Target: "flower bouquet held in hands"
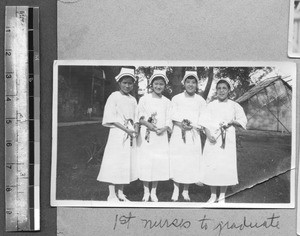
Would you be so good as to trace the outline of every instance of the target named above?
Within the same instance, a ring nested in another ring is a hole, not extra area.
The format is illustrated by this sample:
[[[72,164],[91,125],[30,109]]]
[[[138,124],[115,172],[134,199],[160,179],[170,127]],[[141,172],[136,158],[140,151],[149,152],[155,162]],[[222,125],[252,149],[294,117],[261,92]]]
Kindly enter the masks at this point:
[[[185,127],[192,129],[193,127],[191,125],[191,121],[190,121],[187,119],[183,119],[182,124],[183,127]],[[185,128],[183,128],[182,130],[181,128],[182,138],[184,143],[186,143],[186,132]]]
[[[231,126],[227,123],[223,122],[221,123],[220,124],[220,129],[219,127],[220,131],[220,134],[222,139],[222,143],[220,147],[223,149],[225,148],[226,134],[227,127],[228,128]]]
[[[148,118],[147,122],[149,122],[151,124],[155,125],[157,124],[157,120],[156,116],[157,114],[155,111],[154,114],[153,112],[149,118]],[[147,127],[146,132],[145,139],[149,144],[150,138],[150,129]]]
[[[130,130],[134,130],[134,123],[132,119],[126,119],[124,116],[124,126],[125,128]],[[123,143],[124,144],[127,139],[130,138],[130,146],[134,145],[133,144],[133,138],[137,137],[135,135],[134,133],[132,136],[127,133],[126,132],[124,138]]]

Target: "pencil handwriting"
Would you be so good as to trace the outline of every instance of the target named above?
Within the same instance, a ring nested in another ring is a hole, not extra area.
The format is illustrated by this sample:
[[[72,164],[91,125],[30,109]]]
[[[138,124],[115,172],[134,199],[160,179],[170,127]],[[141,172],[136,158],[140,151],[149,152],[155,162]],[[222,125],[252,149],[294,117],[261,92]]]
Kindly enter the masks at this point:
[[[140,217],[130,212],[126,214],[116,214],[114,220],[113,230],[117,230],[118,228],[123,229],[129,230],[130,226],[134,224],[135,227],[140,227],[147,230],[162,229],[166,229],[171,228],[176,229],[187,230],[193,227],[193,230],[210,231],[216,231],[218,236],[220,236],[226,231],[232,231],[236,230],[238,231],[249,230],[264,230],[273,229],[277,230],[280,229],[280,216],[274,213],[270,216],[265,218],[253,220],[249,219],[249,217],[245,216],[236,220],[224,220],[216,219],[209,217],[205,214],[203,217],[196,219],[186,219],[178,217],[170,218],[152,218]]]

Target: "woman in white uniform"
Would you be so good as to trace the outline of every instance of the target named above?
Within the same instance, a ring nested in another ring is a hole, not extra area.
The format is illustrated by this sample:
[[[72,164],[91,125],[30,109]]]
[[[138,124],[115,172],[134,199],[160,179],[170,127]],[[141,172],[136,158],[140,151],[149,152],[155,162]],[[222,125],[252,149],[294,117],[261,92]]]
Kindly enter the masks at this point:
[[[138,139],[138,148],[139,172],[139,179],[143,182],[144,192],[143,201],[150,201],[157,202],[158,200],[156,192],[158,181],[164,181],[169,180],[169,150],[168,135],[167,131],[171,129],[170,110],[170,100],[162,95],[168,81],[165,71],[155,70],[149,81],[153,91],[152,92],[141,97],[138,106],[138,115],[137,119],[141,125],[139,138]],[[150,192],[149,186],[150,182],[153,185]]]
[[[171,200],[174,201],[178,201],[179,193],[179,185],[183,183],[183,190],[182,195],[185,201],[190,201],[188,189],[190,184],[199,182],[200,174],[200,160],[202,157],[200,132],[197,126],[199,118],[202,114],[206,106],[206,102],[201,96],[196,93],[198,87],[199,79],[196,71],[186,71],[182,81],[185,91],[177,95],[172,98],[172,105],[171,118],[174,124],[170,143],[170,176],[174,183],[174,188]]]
[[[235,127],[239,126],[246,129],[247,120],[243,108],[237,103],[228,98],[229,92],[234,89],[230,81],[231,80],[227,79],[220,79],[217,83],[216,87],[217,99],[208,104],[207,109],[204,115],[200,120],[200,124],[205,127],[205,130],[207,137],[203,153],[203,161],[201,164],[201,170],[202,176],[200,181],[205,184],[210,186],[211,192],[211,196],[208,202],[212,203],[216,201],[223,203],[225,202],[225,194],[228,186],[230,186],[238,184],[237,162],[236,149],[236,140]],[[220,186],[220,193],[217,199],[217,187]]]
[[[136,146],[136,134],[134,122],[136,114],[137,106],[136,99],[129,94],[132,90],[136,79],[133,69],[122,68],[119,74],[115,78],[119,85],[120,90],[112,93],[108,98],[105,105],[102,125],[110,128],[108,139],[105,149],[99,174],[97,178],[98,181],[109,183],[109,194],[106,201],[128,201],[123,192],[123,188],[124,184],[128,184],[138,178],[137,173],[138,169],[135,155],[134,154]],[[117,196],[116,193],[116,186],[117,188]]]

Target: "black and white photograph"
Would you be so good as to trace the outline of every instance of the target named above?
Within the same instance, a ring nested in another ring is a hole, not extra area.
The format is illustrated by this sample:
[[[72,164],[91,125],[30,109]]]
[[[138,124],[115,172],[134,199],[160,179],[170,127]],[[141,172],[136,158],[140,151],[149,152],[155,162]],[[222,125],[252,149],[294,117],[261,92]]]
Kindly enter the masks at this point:
[[[289,30],[289,34],[288,51],[288,55],[291,57],[299,58],[300,56],[300,0],[290,0],[290,11]]]
[[[156,207],[261,208],[293,208],[295,204],[295,95],[296,64],[287,62],[247,62],[155,61],[82,61],[60,60],[53,63],[53,110],[51,192],[51,206],[109,207]]]

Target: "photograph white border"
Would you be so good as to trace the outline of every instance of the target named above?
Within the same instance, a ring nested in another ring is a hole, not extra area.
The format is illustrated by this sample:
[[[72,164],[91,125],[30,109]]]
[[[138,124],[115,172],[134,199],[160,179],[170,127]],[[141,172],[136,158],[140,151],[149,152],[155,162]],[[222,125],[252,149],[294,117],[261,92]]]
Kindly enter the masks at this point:
[[[288,36],[288,56],[294,58],[300,58],[300,52],[298,53],[294,52],[293,50],[294,32],[294,4],[295,0],[290,0],[290,10],[289,19]],[[299,29],[300,31],[300,28]]]
[[[51,206],[66,207],[118,207],[159,208],[295,208],[295,192],[296,148],[296,90],[296,64],[292,62],[252,61],[166,61],[126,60],[56,60],[53,64],[53,85],[52,138],[52,150],[51,173],[51,191],[50,195]],[[285,66],[290,67],[290,70],[293,71],[292,78],[292,124],[291,161],[290,188],[290,203],[223,203],[214,203],[210,204],[203,202],[182,202],[178,203],[168,202],[147,203],[141,202],[114,202],[83,200],[56,200],[57,148],[57,136],[58,122],[57,118],[58,112],[58,66],[99,66],[122,66],[126,65],[131,66],[172,66],[223,67],[260,67],[265,66],[272,67]]]

